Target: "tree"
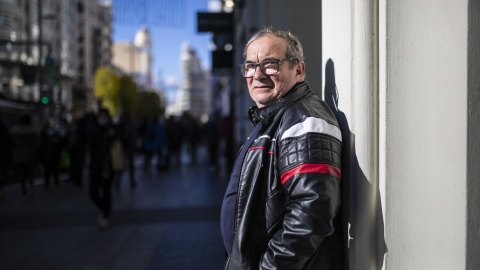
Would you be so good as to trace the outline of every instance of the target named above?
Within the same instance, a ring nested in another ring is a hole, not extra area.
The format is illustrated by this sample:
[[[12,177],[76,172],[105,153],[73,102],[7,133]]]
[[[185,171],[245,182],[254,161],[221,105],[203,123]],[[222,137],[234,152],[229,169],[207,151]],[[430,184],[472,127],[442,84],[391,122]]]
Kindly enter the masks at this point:
[[[94,81],[94,96],[102,100],[102,106],[108,109],[109,112],[112,116],[117,114],[120,110],[122,105],[121,99],[119,94],[120,90],[120,79],[111,68],[107,67],[101,67],[96,70]]]
[[[156,92],[152,91],[143,91],[138,93],[138,97],[137,102],[135,108],[135,113],[138,119],[143,119],[158,116],[164,113],[165,108],[164,107],[162,101],[160,97]]]
[[[137,86],[135,82],[132,77],[128,76],[123,76],[121,77],[120,78],[120,92],[119,92],[121,104],[122,108],[127,110],[131,112],[131,110],[132,112],[137,101]]]

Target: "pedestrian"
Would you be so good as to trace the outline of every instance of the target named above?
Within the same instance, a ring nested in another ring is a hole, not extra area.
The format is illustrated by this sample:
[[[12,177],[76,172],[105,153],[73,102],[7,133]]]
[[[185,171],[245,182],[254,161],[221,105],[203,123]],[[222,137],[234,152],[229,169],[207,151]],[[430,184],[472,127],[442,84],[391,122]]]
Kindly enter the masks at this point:
[[[25,199],[33,196],[33,181],[35,169],[38,163],[39,139],[39,135],[36,128],[33,125],[31,117],[29,114],[25,114],[20,118],[19,123],[13,126],[11,130],[11,134],[13,142],[12,162],[13,162],[15,176],[20,183],[23,197]],[[27,191],[27,183],[29,187]]]
[[[182,128],[179,121],[172,116],[167,119],[165,124],[167,152],[166,163],[168,169],[173,163],[175,160],[176,165],[180,165],[181,161],[181,147],[183,139],[183,135]]]
[[[225,269],[341,269],[341,241],[337,241],[340,230],[335,230],[340,204],[340,181],[341,135],[337,121],[327,105],[310,88],[309,84],[305,81],[305,66],[302,46],[298,38],[290,33],[269,28],[265,28],[256,33],[248,42],[244,51],[246,62],[241,67],[241,73],[245,77],[250,95],[256,105],[249,109],[249,115],[254,128],[241,150],[234,165],[221,210],[221,229],[227,254]]]
[[[99,229],[106,229],[110,227],[110,219],[112,208],[111,188],[113,179],[113,170],[111,164],[111,144],[116,135],[112,123],[112,119],[107,109],[100,109],[95,121],[88,124],[90,133],[88,142],[90,155],[90,181],[89,194],[94,204],[100,211],[98,222]]]
[[[83,174],[85,162],[85,157],[86,133],[86,123],[87,117],[83,116],[75,121],[74,121],[68,141],[68,150],[70,158],[70,179],[76,186],[81,187],[83,186]]]
[[[182,129],[185,135],[185,141],[187,150],[190,154],[191,165],[196,164],[197,160],[197,147],[201,140],[201,132],[197,120],[193,118],[190,114],[184,113],[181,121],[182,125]]]
[[[4,198],[3,187],[8,181],[8,172],[11,159],[12,149],[12,139],[9,131],[2,118],[1,111],[0,114],[0,150],[1,148],[0,155],[0,198]]]
[[[49,119],[45,124],[41,131],[40,142],[40,158],[43,166],[44,176],[44,188],[47,189],[50,184],[50,177],[53,176],[54,180],[55,186],[59,186],[59,165],[62,148],[61,136],[58,130],[56,129],[55,124],[53,119]]]
[[[144,168],[149,168],[151,164],[152,156],[160,152],[164,142],[165,138],[165,132],[163,126],[159,122],[157,117],[151,117],[147,122],[145,128],[144,135],[142,139],[142,142],[144,150]],[[158,162],[157,165],[161,165]]]
[[[135,188],[137,184],[135,180],[135,166],[134,161],[137,149],[137,135],[136,128],[131,118],[129,111],[126,110],[121,113],[118,128],[126,160],[126,165],[128,168],[130,187]],[[116,186],[118,190],[120,186],[120,182],[121,174],[117,180]]]
[[[207,142],[208,145],[209,163],[213,168],[217,166],[218,156],[218,150],[220,138],[220,130],[219,125],[218,123],[220,118],[220,114],[218,113],[214,113],[209,119],[205,125],[205,135]]]

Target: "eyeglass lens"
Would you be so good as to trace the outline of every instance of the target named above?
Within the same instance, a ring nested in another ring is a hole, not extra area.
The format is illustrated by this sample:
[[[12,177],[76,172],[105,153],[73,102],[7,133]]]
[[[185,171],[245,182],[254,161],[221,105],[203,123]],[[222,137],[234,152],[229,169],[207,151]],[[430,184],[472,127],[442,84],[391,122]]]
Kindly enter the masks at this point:
[[[243,73],[245,77],[252,77],[254,74],[256,70],[257,66],[259,66],[262,72],[266,75],[271,75],[277,73],[279,69],[279,65],[278,61],[263,61],[265,62],[256,63],[246,64],[242,66],[242,73]]]

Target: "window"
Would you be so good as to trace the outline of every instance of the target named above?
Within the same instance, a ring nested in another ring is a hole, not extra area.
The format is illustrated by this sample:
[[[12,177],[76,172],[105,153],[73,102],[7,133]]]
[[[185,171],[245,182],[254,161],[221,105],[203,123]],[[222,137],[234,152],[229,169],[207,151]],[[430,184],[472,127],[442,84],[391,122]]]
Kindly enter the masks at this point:
[[[0,13],[0,26],[4,27],[15,28],[20,28],[20,18],[14,15],[10,14]]]

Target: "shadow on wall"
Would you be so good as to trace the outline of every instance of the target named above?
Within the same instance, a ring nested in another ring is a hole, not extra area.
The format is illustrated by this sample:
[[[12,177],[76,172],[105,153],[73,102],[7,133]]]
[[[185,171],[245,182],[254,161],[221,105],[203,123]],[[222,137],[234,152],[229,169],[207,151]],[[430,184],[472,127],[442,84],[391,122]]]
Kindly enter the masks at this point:
[[[336,86],[334,66],[333,60],[329,59],[326,64],[325,73],[325,101],[333,112],[339,123],[343,139],[342,162],[342,180],[341,188],[342,196],[341,219],[341,225],[344,237],[344,258],[349,258],[344,260],[343,269],[354,270],[364,270],[381,269],[383,265],[384,255],[387,251],[384,236],[384,229],[383,216],[378,185],[368,180],[359,165],[355,150],[355,135],[350,131],[348,122],[346,116],[338,107],[339,96]]]

